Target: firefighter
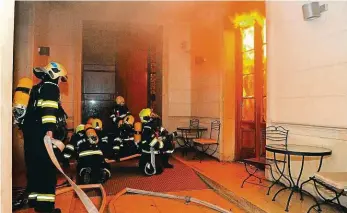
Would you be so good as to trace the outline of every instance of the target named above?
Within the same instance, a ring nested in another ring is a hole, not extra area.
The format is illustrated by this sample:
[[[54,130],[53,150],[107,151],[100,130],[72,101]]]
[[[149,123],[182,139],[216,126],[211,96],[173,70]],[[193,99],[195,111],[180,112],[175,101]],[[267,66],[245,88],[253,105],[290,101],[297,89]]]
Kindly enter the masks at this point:
[[[100,147],[103,153],[105,158],[110,158],[112,155],[112,148],[110,142],[109,144],[109,139],[107,134],[104,132],[102,122],[100,119],[96,118],[94,118],[91,124],[92,126],[95,130],[97,134],[100,141]]]
[[[64,150],[63,155],[66,160],[71,160],[69,159],[76,158],[77,160],[77,154],[78,148],[81,143],[85,142],[85,132],[84,130],[85,126],[84,124],[80,124],[75,128],[75,132],[74,133],[71,137],[69,144],[66,145]]]
[[[59,131],[57,122],[63,118],[58,116],[62,114],[59,110],[59,104],[60,92],[58,84],[62,81],[67,82],[67,73],[65,69],[61,64],[54,62],[50,62],[47,66],[40,68],[34,68],[34,75],[41,79],[40,83],[34,86],[31,92],[27,111],[23,123],[24,147],[25,158],[27,170],[27,191],[29,194],[28,198],[30,207],[34,207],[36,212],[44,212],[57,213],[61,212],[60,209],[55,209],[55,189],[57,181],[56,174],[56,169],[49,156],[44,144],[44,140],[43,139],[46,135],[52,138],[56,138],[60,135],[56,135]]]
[[[126,116],[131,114],[127,106],[123,97],[121,96],[117,96],[115,102],[115,106],[110,117],[115,125],[115,134],[118,135],[119,133],[119,122],[122,122],[123,120]]]
[[[120,122],[119,130],[119,135],[116,136],[113,143],[113,149],[115,158],[118,162],[120,158],[121,158],[133,155],[139,153],[139,150],[137,145],[134,140],[134,132],[135,134],[134,128],[134,124],[135,118],[131,115],[129,115],[125,117],[123,122]]]
[[[169,135],[165,129],[159,125],[160,123],[160,117],[154,113],[153,113],[151,109],[147,108],[142,110],[139,114],[143,127],[140,146],[142,153],[139,164],[141,170],[145,175],[149,175],[159,174],[163,172],[163,168],[173,168],[173,165],[169,164],[169,156],[173,153],[174,147],[172,143],[173,137],[175,133]]]
[[[103,183],[107,181],[111,176],[110,167],[108,163],[106,163],[102,152],[99,146],[99,139],[94,129],[90,124],[86,124],[84,130],[86,135],[80,139],[77,143],[76,152],[77,150],[77,181],[82,184],[99,183]]]

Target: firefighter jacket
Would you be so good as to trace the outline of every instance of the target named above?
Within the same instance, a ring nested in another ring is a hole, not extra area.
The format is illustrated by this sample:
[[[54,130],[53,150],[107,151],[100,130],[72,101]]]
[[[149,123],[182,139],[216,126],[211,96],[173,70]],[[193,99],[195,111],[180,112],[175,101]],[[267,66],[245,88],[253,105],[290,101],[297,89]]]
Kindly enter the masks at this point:
[[[173,138],[168,132],[165,128],[158,125],[159,122],[155,119],[154,120],[150,120],[149,122],[143,124],[143,129],[141,139],[142,137],[140,148],[141,146],[142,152],[148,153],[150,152],[150,148],[152,147],[156,150],[156,154],[163,153],[172,153],[174,149],[172,142]]]
[[[100,148],[99,144],[94,144],[90,143],[84,131],[81,131],[77,133],[74,133],[71,139],[69,144],[67,144],[64,150],[64,157],[68,159],[69,159],[75,156],[77,160],[82,157],[97,155],[103,156],[103,152]]]
[[[116,105],[112,112],[111,116],[113,123],[117,124],[117,126],[119,121],[124,119],[126,116],[131,114],[127,106],[125,105],[117,105],[116,103]]]
[[[138,153],[138,148],[135,142],[134,141],[134,134],[135,132],[133,128],[127,125],[122,125],[119,132],[116,136],[113,141],[112,147],[114,154],[115,155],[119,157],[123,157],[131,155]]]

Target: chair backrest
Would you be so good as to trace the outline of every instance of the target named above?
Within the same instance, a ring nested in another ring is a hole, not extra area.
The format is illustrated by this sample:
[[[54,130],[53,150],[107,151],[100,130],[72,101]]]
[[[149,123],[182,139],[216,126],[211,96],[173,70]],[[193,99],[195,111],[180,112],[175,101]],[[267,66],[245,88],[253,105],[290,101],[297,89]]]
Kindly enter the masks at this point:
[[[191,128],[195,128],[199,127],[199,119],[195,118],[191,119],[190,122],[189,127]]]
[[[275,141],[277,142],[280,141],[284,142],[284,145],[287,146],[288,134],[289,130],[286,129],[281,126],[268,126],[265,130],[265,138],[266,140]]]
[[[220,128],[221,124],[219,120],[215,120],[211,122],[210,138],[211,140],[212,138],[212,136],[218,137],[217,138],[213,138],[217,140],[218,143],[219,139],[220,133]]]

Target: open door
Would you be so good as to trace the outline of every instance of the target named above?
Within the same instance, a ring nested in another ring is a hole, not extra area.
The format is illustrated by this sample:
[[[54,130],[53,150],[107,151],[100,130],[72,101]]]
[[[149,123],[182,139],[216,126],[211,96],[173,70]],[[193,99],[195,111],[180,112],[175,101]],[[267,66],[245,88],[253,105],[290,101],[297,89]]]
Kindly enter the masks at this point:
[[[265,17],[259,12],[250,12],[236,16],[234,20],[237,29],[236,38],[236,105],[237,120],[236,127],[236,158],[241,159],[257,157],[263,156],[265,153],[265,143],[262,139],[262,133],[266,126],[266,68],[266,31]]]

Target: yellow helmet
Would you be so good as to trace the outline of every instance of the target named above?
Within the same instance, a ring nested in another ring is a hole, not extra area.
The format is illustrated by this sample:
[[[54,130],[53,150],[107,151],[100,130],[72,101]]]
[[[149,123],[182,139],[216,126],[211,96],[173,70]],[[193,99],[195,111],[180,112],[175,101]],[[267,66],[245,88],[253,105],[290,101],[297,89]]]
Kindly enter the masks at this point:
[[[134,125],[134,121],[135,121],[134,117],[131,115],[129,115],[124,118],[124,123],[125,123],[132,126]]]
[[[43,68],[41,67],[34,68],[34,72],[36,76],[41,76],[37,74],[40,73],[44,73],[48,75],[51,79],[57,79],[60,77],[63,82],[66,82],[67,80],[67,72],[65,68],[60,64],[56,62],[51,62]]]
[[[84,130],[85,126],[84,124],[81,124],[77,126],[75,130],[75,133],[77,133]]]
[[[97,119],[93,119],[92,123],[92,127],[95,129],[100,130],[102,130],[102,121],[101,120],[96,118]]]
[[[116,100],[116,104],[119,105],[124,105],[125,103],[125,101],[123,97],[121,96],[117,96],[115,102]]]
[[[150,117],[152,113],[152,110],[149,108],[144,108],[146,109],[142,109],[139,114],[139,116],[141,120],[142,123],[144,123],[148,122],[148,118],[146,120],[146,116],[147,117]]]

